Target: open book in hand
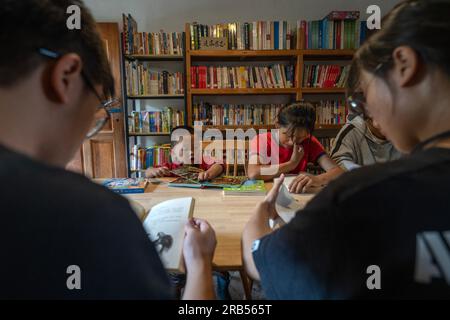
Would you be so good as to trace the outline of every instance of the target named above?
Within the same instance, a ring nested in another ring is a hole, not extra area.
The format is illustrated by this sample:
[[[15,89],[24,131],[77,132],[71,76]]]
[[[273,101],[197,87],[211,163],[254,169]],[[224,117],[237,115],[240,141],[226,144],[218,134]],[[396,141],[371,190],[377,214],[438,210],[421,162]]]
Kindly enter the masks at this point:
[[[165,201],[152,207],[149,213],[143,222],[144,228],[159,254],[164,266],[167,271],[181,273],[185,273],[183,254],[183,246],[185,234],[185,223],[193,216],[194,200],[191,196],[184,198],[179,198]]]
[[[304,208],[304,205],[298,202],[292,195],[288,190],[285,184],[282,184],[279,191],[278,196],[276,200],[276,209],[279,217],[275,220],[271,222],[271,228],[273,228],[277,225],[283,225],[291,221],[294,217],[297,212],[298,211]]]

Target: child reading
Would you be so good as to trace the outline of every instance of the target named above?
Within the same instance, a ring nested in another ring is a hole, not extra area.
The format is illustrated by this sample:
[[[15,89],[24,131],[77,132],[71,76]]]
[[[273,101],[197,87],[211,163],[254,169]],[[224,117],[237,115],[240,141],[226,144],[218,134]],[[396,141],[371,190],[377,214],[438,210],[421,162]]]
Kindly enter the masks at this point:
[[[194,144],[194,131],[192,127],[186,126],[180,126],[172,129],[171,136],[176,132],[179,139],[173,143],[171,155],[172,161],[171,163],[165,163],[160,166],[148,168],[146,171],[146,177],[153,178],[157,177],[174,176],[170,171],[171,170],[177,169],[185,165],[189,165],[197,167],[205,171],[198,173],[198,181],[204,181],[209,180],[221,175],[224,169],[222,164],[218,163],[215,159],[202,156],[201,163],[195,165],[193,148]],[[189,145],[189,149],[185,147]]]
[[[250,153],[248,170],[250,178],[257,179],[270,180],[283,174],[297,174],[298,176],[290,183],[289,188],[290,192],[297,193],[316,191],[343,172],[343,171],[326,153],[323,147],[317,139],[312,135],[316,119],[314,107],[307,103],[295,103],[282,108],[277,116],[276,125],[279,130],[270,132],[256,136],[250,143]],[[327,173],[315,176],[304,172],[308,163],[318,163]],[[277,166],[272,172],[268,173],[264,169]]]

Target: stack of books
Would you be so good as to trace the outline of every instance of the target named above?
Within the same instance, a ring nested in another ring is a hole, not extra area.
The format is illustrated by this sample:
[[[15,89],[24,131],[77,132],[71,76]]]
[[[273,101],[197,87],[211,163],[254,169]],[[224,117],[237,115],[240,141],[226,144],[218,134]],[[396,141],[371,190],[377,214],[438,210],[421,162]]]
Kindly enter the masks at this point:
[[[194,23],[190,25],[191,50],[199,50],[201,47],[201,38],[207,37],[222,38],[227,38],[227,50],[270,50],[295,49],[295,33],[289,22],[285,21],[256,21],[240,23],[238,22],[210,25],[206,25]]]
[[[170,133],[172,129],[178,126],[184,125],[184,111],[176,110],[170,107],[166,107],[161,111],[133,111],[129,117],[129,133]]]
[[[349,72],[350,66],[330,65],[305,65],[302,86],[308,88],[344,88],[346,84]]]
[[[274,64],[269,66],[259,67],[261,66],[249,66],[231,67],[225,66],[221,67],[211,66],[197,66],[191,67],[191,88],[225,89],[230,88],[293,88],[295,85],[295,71],[293,65]]]
[[[144,170],[150,167],[160,166],[166,163],[170,163],[170,159],[171,148],[169,144],[163,145],[158,145],[146,147],[142,147],[138,145],[134,145],[130,154],[130,170],[135,171]]]
[[[366,21],[359,21],[360,11],[333,11],[321,20],[309,21],[301,20],[297,21],[297,47],[300,49],[356,49],[361,45],[367,36],[368,31]]]
[[[123,14],[123,37],[122,35],[123,50],[124,54],[129,55],[183,55],[184,42],[183,41],[183,34],[174,32],[168,33],[161,31],[156,33],[138,32],[137,24],[132,16]]]
[[[151,71],[147,65],[136,61],[125,61],[125,69],[127,76],[127,92],[129,96],[138,96],[161,95],[180,95],[184,94],[184,78],[182,72],[177,72],[171,73],[167,71],[158,72],[156,71]]]
[[[323,100],[316,102],[311,103],[316,107],[316,124],[345,124],[347,117],[348,113],[348,109],[346,105],[344,100]]]
[[[213,104],[201,102],[201,103],[193,105],[193,121],[201,121],[203,125],[271,125],[275,123],[275,119],[279,111],[283,104]]]

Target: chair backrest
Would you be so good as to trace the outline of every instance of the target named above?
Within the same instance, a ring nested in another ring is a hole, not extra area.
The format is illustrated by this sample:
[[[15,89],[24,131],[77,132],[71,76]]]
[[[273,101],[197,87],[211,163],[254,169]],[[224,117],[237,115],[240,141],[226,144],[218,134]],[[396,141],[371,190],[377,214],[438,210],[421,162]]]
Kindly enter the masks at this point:
[[[202,144],[203,155],[212,157],[217,158],[222,158],[224,162],[225,166],[225,175],[230,176],[238,176],[238,167],[243,166],[245,175],[247,176],[248,156],[249,144],[249,140],[221,140],[203,141]]]

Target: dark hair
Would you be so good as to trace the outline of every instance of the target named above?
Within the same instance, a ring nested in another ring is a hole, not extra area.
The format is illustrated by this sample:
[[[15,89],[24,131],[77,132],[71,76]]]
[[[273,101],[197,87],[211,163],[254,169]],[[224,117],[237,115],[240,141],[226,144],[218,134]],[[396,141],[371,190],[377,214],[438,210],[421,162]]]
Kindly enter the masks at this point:
[[[81,0],[2,0],[0,14],[0,42],[3,46],[0,52],[0,87],[12,86],[27,76],[48,59],[39,54],[39,49],[44,48],[61,54],[76,53],[81,57],[83,64],[83,71],[92,83],[102,85],[105,98],[114,96],[114,81],[103,44],[90,11],[86,8]],[[81,30],[68,30],[66,23],[70,15],[65,12],[70,5],[76,5],[80,7]]]
[[[352,68],[355,75],[347,84],[351,88],[358,85],[359,69],[363,69],[384,78],[386,77],[386,73],[392,68],[392,54],[395,48],[401,46],[409,46],[417,52],[421,60],[430,67],[435,67],[440,69],[450,76],[450,46],[448,40],[448,35],[450,32],[450,0],[407,0],[398,4],[383,18],[380,30],[371,35],[356,53]]]
[[[287,133],[291,136],[295,134],[295,130],[302,128],[307,130],[309,134],[313,133],[316,120],[316,114],[315,109],[310,103],[304,102],[298,102],[282,107],[279,112],[277,116],[277,122],[280,127],[287,128]]]

